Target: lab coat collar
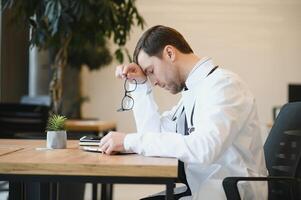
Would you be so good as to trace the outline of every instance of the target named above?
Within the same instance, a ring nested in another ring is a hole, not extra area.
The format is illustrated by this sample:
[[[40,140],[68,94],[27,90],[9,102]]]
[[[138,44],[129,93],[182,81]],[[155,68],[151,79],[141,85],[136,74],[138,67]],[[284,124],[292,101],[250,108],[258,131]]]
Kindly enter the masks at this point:
[[[205,79],[208,74],[214,67],[214,65],[212,59],[207,57],[203,57],[205,58],[200,59],[196,64],[189,74],[187,79],[185,82],[187,89],[189,90],[196,86],[199,81]]]
[[[187,88],[187,89],[182,91],[182,97],[183,105],[185,108],[186,117],[188,122],[188,127],[191,127],[192,124],[190,124],[191,120],[191,114],[194,104],[196,96],[195,90],[202,80],[206,78],[210,71],[214,68],[214,64],[210,58],[205,57],[199,60],[189,74],[187,79],[185,83]]]

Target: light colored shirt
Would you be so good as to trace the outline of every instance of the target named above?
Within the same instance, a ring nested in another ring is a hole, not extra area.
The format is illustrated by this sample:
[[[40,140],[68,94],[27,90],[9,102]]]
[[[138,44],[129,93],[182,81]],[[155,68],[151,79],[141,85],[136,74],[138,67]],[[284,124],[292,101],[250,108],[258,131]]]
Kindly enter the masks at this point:
[[[160,115],[152,94],[150,84],[139,85],[135,92],[132,95],[135,101],[134,113],[137,129],[137,133],[129,134],[125,137],[124,146],[126,150],[147,156],[174,157],[184,162],[187,180],[192,192],[193,199],[226,199],[222,186],[222,180],[228,176],[266,176],[266,169],[265,165],[257,111],[254,98],[247,86],[237,75],[220,67],[207,77],[208,74],[214,67],[212,60],[208,58],[203,58],[196,65],[190,73],[186,81],[187,90],[182,92],[182,97],[179,102],[171,111],[167,111]],[[244,199],[266,199],[267,192],[265,183],[245,183],[238,184]],[[184,135],[176,133],[177,125],[182,124],[184,119],[180,117],[184,105],[188,125],[191,129],[191,113],[194,106],[193,123],[195,130],[188,135]]]

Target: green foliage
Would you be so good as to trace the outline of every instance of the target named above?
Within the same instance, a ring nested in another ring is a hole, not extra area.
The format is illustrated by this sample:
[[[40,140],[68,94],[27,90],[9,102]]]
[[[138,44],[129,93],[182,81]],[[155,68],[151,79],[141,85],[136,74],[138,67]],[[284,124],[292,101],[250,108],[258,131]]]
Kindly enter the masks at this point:
[[[68,119],[64,116],[54,114],[50,116],[47,123],[47,127],[46,130],[49,131],[59,131],[64,130],[65,121]]]
[[[113,54],[120,63],[124,60],[124,54],[129,55],[124,46],[130,34],[131,28],[136,25],[143,28],[144,22],[135,5],[135,0],[23,0],[1,0],[3,10],[14,7],[14,15],[18,18],[23,18],[29,22],[32,28],[30,44],[34,45],[42,49],[53,48],[55,56],[61,47],[66,38],[72,38],[68,46],[68,58],[67,63],[73,67],[81,67],[83,63],[88,65],[90,69],[97,69],[102,66],[109,64],[113,56],[108,47],[108,41],[111,41],[120,47]]]

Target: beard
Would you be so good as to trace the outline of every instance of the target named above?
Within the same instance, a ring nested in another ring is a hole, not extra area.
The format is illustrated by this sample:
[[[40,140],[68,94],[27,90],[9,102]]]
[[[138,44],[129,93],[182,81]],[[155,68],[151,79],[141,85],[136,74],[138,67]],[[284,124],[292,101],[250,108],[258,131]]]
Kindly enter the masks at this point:
[[[180,79],[179,73],[176,73],[174,70],[172,74],[171,72],[169,75],[170,76],[165,79],[166,80],[170,80],[165,82],[167,83],[167,84],[165,88],[167,90],[172,94],[177,94],[181,92],[186,87],[185,82],[185,81]]]
[[[185,87],[185,83],[183,84],[178,84],[174,82],[174,83],[170,85],[167,89],[171,94],[177,94],[182,91],[183,91],[184,87]]]

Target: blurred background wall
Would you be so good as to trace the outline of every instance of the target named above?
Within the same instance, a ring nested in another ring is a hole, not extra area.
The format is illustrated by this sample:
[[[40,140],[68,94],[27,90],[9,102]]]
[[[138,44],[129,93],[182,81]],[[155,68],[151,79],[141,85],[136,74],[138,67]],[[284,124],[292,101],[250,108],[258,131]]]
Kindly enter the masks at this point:
[[[157,0],[138,0],[137,6],[147,23],[146,29],[154,25],[160,24],[170,26],[181,32],[191,45],[197,55],[213,57],[215,64],[233,71],[238,74],[246,81],[256,97],[260,119],[263,125],[272,122],[272,107],[284,104],[287,100],[287,83],[301,83],[301,8],[301,2],[297,0],[225,0],[167,0],[163,1]],[[82,108],[84,117],[95,117],[105,120],[116,120],[118,124],[118,130],[129,132],[135,131],[135,125],[131,112],[120,113],[116,112],[120,105],[120,101],[124,94],[122,81],[115,79],[114,74],[116,62],[109,67],[93,72],[84,69],[82,75],[82,94],[89,96],[90,101],[84,104]],[[161,111],[168,109],[177,102],[179,96],[169,94],[161,89],[155,88],[155,96]],[[143,31],[136,29],[132,34],[127,46],[131,53]]]

